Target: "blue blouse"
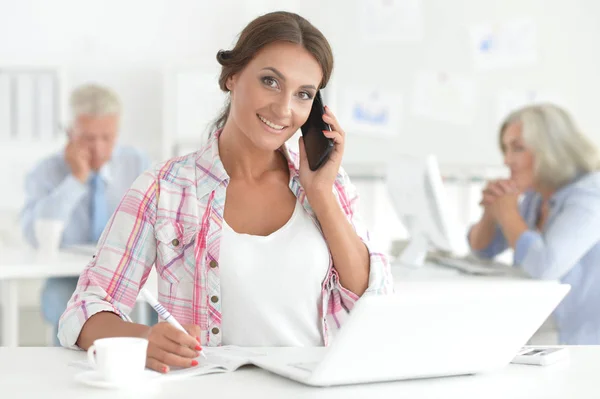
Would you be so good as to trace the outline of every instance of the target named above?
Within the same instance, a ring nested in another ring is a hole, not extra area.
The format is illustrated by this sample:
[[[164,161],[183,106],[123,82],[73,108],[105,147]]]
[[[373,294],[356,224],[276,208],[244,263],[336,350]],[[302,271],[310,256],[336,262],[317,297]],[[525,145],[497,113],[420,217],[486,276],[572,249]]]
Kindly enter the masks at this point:
[[[536,223],[542,202],[541,195],[531,191],[524,194],[519,206],[520,213],[529,227],[517,240],[514,253],[514,265],[521,268],[535,279],[556,280],[571,285],[571,291],[555,310],[554,315],[558,328],[560,344],[587,345],[600,343],[600,171],[585,175],[557,191],[549,200],[549,216],[541,232],[537,230]],[[507,249],[508,245],[501,228],[497,226],[494,238],[487,248],[480,251],[473,251],[476,255],[487,258],[492,258]]]

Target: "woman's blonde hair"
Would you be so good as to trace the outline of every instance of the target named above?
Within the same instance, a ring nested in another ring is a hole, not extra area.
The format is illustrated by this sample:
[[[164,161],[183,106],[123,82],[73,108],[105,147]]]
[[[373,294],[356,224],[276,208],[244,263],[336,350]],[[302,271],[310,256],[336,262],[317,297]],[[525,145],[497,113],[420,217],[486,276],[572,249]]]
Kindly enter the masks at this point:
[[[570,182],[579,176],[600,169],[600,153],[592,141],[580,132],[570,115],[564,109],[552,104],[540,104],[525,107],[517,110],[508,115],[502,123],[499,134],[500,147],[503,152],[505,151],[502,141],[503,135],[508,126],[517,123],[521,126],[522,136],[525,146],[534,154],[534,176],[537,184],[556,189]]]

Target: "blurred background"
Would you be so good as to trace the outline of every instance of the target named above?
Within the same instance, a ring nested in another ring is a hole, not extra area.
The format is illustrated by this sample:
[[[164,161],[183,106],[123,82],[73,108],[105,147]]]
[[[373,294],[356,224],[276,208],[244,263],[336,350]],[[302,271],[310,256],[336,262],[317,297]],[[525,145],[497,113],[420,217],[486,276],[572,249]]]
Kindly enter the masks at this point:
[[[600,89],[600,45],[600,2],[593,0],[254,0],[221,0],[217,2],[194,0],[76,0],[0,0],[0,227],[0,249],[28,248],[21,236],[19,213],[24,204],[24,177],[38,161],[66,146],[65,126],[69,123],[69,93],[80,84],[97,83],[113,88],[123,103],[120,143],[133,145],[147,152],[153,163],[196,150],[225,100],[216,83],[220,68],[215,58],[218,50],[232,48],[238,34],[252,18],[273,10],[293,11],[305,17],[323,32],[332,45],[336,64],[331,82],[323,92],[326,101],[348,134],[344,165],[362,195],[361,212],[375,242],[390,254],[394,252],[394,242],[407,236],[391,205],[384,178],[386,163],[400,155],[436,155],[444,179],[449,205],[464,235],[468,225],[479,217],[479,192],[486,179],[507,175],[498,146],[499,123],[508,112],[525,104],[550,101],[567,108],[584,132],[600,145],[600,132],[596,96]],[[40,314],[41,279],[30,278],[19,284],[20,345],[48,344],[48,328]]]

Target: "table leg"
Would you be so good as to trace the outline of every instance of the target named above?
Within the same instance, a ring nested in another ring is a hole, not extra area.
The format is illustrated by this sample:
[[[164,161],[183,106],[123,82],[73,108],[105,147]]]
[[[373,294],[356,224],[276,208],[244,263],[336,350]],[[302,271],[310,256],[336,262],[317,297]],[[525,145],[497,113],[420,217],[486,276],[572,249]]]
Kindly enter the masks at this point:
[[[18,280],[6,280],[0,281],[0,293],[2,300],[2,318],[1,322],[2,334],[2,339],[1,346],[13,347],[17,347],[19,343],[19,319],[18,314],[19,310],[18,299]]]
[[[137,311],[138,323],[149,325],[150,321],[150,310],[148,305],[147,302],[143,301],[138,301],[137,304]]]

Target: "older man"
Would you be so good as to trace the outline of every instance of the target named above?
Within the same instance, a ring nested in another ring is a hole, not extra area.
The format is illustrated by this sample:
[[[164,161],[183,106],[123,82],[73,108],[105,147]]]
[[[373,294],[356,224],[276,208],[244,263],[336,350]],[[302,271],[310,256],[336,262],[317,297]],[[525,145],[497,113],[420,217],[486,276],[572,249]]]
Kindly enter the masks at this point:
[[[96,244],[109,218],[132,183],[150,165],[147,157],[137,150],[116,145],[117,140],[121,107],[118,97],[109,89],[95,85],[86,85],[75,90],[71,97],[72,123],[68,132],[69,140],[65,150],[42,161],[28,175],[25,186],[27,200],[23,211],[22,226],[25,238],[35,247],[39,238],[35,234],[35,222],[39,219],[63,220],[65,226],[61,241],[61,247],[85,244]],[[51,278],[46,281],[42,296],[42,309],[45,319],[53,324],[56,333],[59,319],[76,287],[77,278]]]

